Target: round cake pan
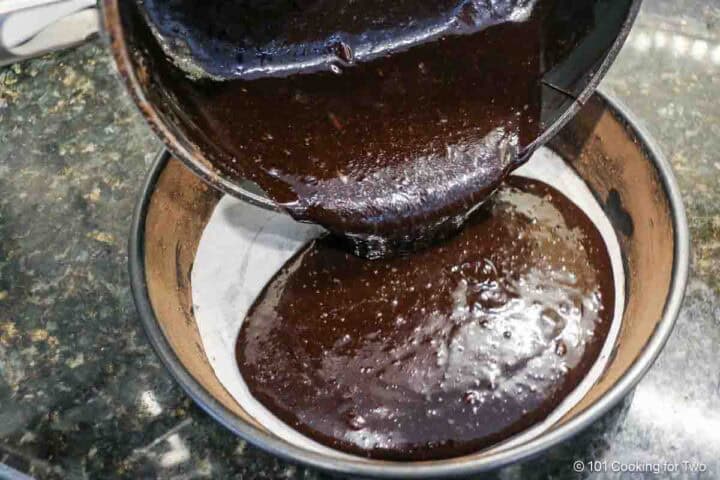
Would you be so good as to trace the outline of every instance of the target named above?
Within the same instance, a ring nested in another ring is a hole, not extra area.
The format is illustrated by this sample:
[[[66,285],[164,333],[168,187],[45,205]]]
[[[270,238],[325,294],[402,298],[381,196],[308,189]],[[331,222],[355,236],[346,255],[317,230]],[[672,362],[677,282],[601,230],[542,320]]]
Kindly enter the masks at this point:
[[[190,279],[194,258],[203,229],[221,195],[166,152],[161,154],[149,175],[136,211],[130,239],[130,271],[133,293],[141,319],[150,341],[166,367],[184,389],[205,411],[230,430],[258,447],[283,458],[340,474],[392,478],[429,478],[470,475],[494,469],[531,458],[572,437],[597,420],[627,395],[652,365],[670,335],[683,298],[688,272],[689,236],[684,209],[671,168],[651,138],[623,105],[601,93],[589,99],[579,113],[548,146],[562,156],[582,177],[603,207],[615,230],[621,247],[626,284],[625,308],[621,332],[608,365],[600,379],[579,403],[551,428],[532,440],[501,451],[483,452],[447,460],[420,462],[393,462],[362,459],[341,459],[316,453],[288,443],[268,431],[239,406],[219,382],[205,354],[193,314]]]

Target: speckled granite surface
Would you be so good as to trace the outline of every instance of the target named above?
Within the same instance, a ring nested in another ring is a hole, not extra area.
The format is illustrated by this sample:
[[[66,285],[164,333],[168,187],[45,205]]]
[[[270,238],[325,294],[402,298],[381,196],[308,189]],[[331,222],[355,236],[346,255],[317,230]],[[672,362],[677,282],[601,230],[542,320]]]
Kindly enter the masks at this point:
[[[193,406],[155,358],[140,328],[129,291],[126,243],[132,209],[146,169],[160,146],[138,115],[113,77],[109,57],[98,43],[0,70],[0,462],[37,478],[228,478],[324,478],[320,473],[283,463],[237,439]],[[640,20],[604,86],[625,101],[653,133],[676,170],[687,207],[693,238],[693,263],[687,298],[675,332],[658,362],[631,397],[588,433],[537,460],[497,472],[497,479],[584,478],[720,478],[720,275],[720,4],[712,0],[646,0]],[[574,473],[573,460],[621,462],[681,463],[680,472],[656,474],[602,473]],[[684,461],[705,463],[705,472],[682,471]],[[0,466],[0,478],[8,472]]]

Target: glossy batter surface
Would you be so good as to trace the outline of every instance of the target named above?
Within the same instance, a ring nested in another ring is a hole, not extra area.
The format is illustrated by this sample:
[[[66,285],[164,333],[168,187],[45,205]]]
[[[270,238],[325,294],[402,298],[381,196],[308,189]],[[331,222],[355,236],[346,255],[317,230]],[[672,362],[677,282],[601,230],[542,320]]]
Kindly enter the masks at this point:
[[[243,324],[237,343],[238,366],[253,396],[287,424],[323,444],[351,453],[382,459],[413,460],[447,458],[472,452],[502,441],[542,420],[580,383],[596,359],[611,324],[614,301],[612,268],[602,237],[584,213],[556,190],[535,181],[511,177],[489,204],[476,213],[457,237],[407,257],[369,261],[350,255],[328,236],[311,244],[288,262],[259,296]]]
[[[526,1],[506,0],[489,2],[441,2],[430,9],[429,3],[405,1],[388,10],[389,2],[337,2],[345,8],[329,9],[330,2],[316,2],[326,14],[316,23],[300,9],[272,32],[285,42],[260,59],[243,54],[245,72],[235,81],[194,83],[182,93],[183,111],[200,131],[212,135],[214,165],[233,178],[250,178],[295,218],[321,224],[334,233],[345,236],[356,254],[373,258],[423,246],[456,231],[473,209],[487,198],[517,162],[520,154],[540,134],[540,81],[544,58],[543,28],[551,0]],[[430,36],[422,20],[439,15],[448,31]],[[248,43],[265,52],[264,34],[248,32]],[[406,34],[414,40],[392,46],[385,44]],[[413,32],[418,28],[427,34],[421,42]],[[219,11],[235,2],[217,2]],[[163,2],[147,2],[151,12]],[[177,11],[187,13],[187,5]],[[371,40],[378,35],[386,40]]]
[[[446,36],[467,34],[492,25],[526,19],[537,0],[400,0],[204,0],[137,0],[153,27],[156,37],[179,66],[189,61],[201,69],[200,75],[224,79],[248,79],[270,76],[283,76],[317,70],[328,70],[333,62],[367,61]]]

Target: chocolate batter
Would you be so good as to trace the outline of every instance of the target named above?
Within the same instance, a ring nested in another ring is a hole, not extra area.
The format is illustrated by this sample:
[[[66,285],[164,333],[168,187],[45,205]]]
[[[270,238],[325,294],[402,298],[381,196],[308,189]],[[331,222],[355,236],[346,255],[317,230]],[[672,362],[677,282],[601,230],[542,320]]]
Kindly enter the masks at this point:
[[[155,35],[179,66],[202,77],[208,76],[220,79],[246,79],[274,75],[280,76],[329,68],[329,64],[340,60],[345,62],[370,60],[448,35],[466,34],[472,30],[523,18],[532,8],[537,0],[451,0],[203,0],[138,0],[155,30]],[[188,60],[200,68],[202,73],[184,63]]]
[[[511,177],[491,201],[480,209],[457,237],[408,257],[366,261],[345,252],[331,236],[311,243],[284,266],[257,299],[242,326],[237,343],[238,366],[253,396],[290,426],[321,443],[343,451],[379,459],[420,460],[454,457],[494,445],[544,419],[583,379],[598,356],[612,321],[614,301],[613,275],[607,250],[599,232],[583,212],[555,189],[533,180]]]
[[[494,0],[490,2],[401,2],[385,16],[383,8],[394,2],[338,2],[349,7],[328,13],[328,1],[308,2],[327,16],[290,15],[285,23],[269,27],[273,33],[246,31],[253,52],[273,52],[250,58],[245,51],[235,81],[193,83],[183,98],[184,113],[202,132],[213,132],[213,164],[232,177],[251,179],[296,219],[318,223],[350,240],[355,253],[372,258],[430,243],[457,230],[476,206],[485,201],[540,133],[540,75],[545,70],[543,28],[552,0]],[[278,51],[262,46],[275,34],[286,40]],[[431,34],[426,19],[440,15],[441,34]],[[404,35],[413,39],[407,46],[387,43]],[[348,31],[334,32],[336,16],[340,25],[348,24]],[[164,2],[148,1],[150,14]],[[415,20],[414,10],[425,13]],[[176,10],[187,14],[189,6]],[[228,2],[253,5],[259,2]]]

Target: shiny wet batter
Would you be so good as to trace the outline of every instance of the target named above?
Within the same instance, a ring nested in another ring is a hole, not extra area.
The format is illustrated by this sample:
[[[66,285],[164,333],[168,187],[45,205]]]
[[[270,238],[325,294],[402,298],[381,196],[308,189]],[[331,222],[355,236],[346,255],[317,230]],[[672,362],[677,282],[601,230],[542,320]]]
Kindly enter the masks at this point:
[[[290,260],[266,287],[249,312],[237,340],[238,366],[253,396],[287,424],[320,443],[347,452],[380,459],[411,460],[448,458],[472,452],[496,444],[542,420],[581,382],[597,358],[612,321],[614,302],[613,276],[609,257],[600,233],[582,211],[555,189],[536,181],[511,177],[494,198],[471,218],[461,233],[450,240],[404,258],[367,261],[345,252],[331,236],[315,241]]]
[[[390,3],[377,0],[366,2],[300,1],[281,23],[268,25],[269,32],[249,30],[239,20],[234,30],[223,33],[232,45],[246,45],[237,54],[234,81],[192,83],[185,91],[179,86],[185,114],[201,132],[212,132],[213,164],[232,178],[250,178],[295,218],[321,224],[334,233],[345,236],[356,254],[372,258],[423,246],[456,231],[473,209],[486,199],[540,133],[540,76],[548,67],[544,28],[552,0],[516,0],[445,2],[402,1],[388,10]],[[166,6],[168,2],[148,1],[149,12],[159,18],[171,17],[173,22],[158,22],[169,30],[183,24]],[[215,1],[216,8],[203,10],[225,19],[222,8],[237,4],[249,8],[262,2]],[[286,10],[295,2],[277,2],[269,5]],[[192,17],[190,5],[174,10]],[[407,36],[407,44],[390,42]],[[229,64],[212,64],[221,70]]]

